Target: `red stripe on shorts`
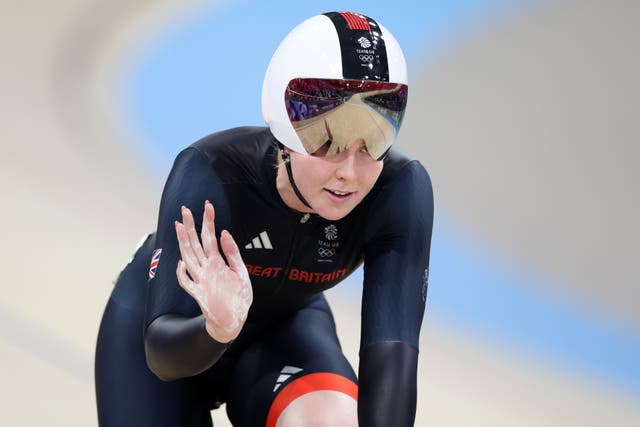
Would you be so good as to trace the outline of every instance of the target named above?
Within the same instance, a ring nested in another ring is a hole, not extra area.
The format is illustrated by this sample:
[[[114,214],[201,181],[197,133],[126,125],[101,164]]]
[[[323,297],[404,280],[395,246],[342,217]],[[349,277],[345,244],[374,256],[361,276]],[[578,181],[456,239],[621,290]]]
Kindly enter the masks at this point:
[[[278,394],[271,405],[267,418],[266,427],[275,427],[279,417],[286,407],[297,398],[305,394],[316,391],[327,390],[342,392],[357,400],[358,390],[358,385],[346,377],[332,373],[312,373],[296,379],[283,388]]]

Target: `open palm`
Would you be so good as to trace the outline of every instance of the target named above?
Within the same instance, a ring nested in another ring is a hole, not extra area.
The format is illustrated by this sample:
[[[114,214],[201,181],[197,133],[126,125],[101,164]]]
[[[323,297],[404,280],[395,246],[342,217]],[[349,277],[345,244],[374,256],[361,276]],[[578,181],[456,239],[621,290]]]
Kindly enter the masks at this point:
[[[216,340],[224,343],[236,338],[245,322],[253,297],[249,275],[233,237],[227,230],[223,230],[220,237],[220,246],[227,260],[226,263],[218,248],[214,224],[215,214],[213,205],[206,200],[201,235],[199,241],[191,211],[183,206],[181,211],[184,223],[174,222],[182,259],[178,263],[176,273],[180,286],[196,300],[205,318],[207,331]]]

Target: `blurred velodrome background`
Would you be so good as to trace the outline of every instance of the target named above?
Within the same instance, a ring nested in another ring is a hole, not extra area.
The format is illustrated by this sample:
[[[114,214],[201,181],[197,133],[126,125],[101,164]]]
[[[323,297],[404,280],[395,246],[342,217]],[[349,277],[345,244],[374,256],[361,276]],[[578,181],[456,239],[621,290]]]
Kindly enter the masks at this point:
[[[4,426],[97,426],[93,385],[93,355],[99,322],[113,282],[141,236],[154,228],[161,188],[174,156],[183,147],[205,134],[232,126],[261,124],[260,89],[267,62],[283,35],[304,18],[330,10],[355,10],[376,18],[391,30],[404,48],[410,67],[410,105],[399,142],[405,151],[420,159],[431,173],[437,199],[428,302],[421,347],[417,426],[640,426],[640,290],[637,274],[640,234],[639,147],[640,3],[635,0],[492,0],[360,2],[356,1],[289,1],[63,0],[55,2],[4,0],[0,18],[0,90],[1,136],[0,179],[2,221],[0,319],[0,424]],[[330,292],[345,350],[355,365],[357,354],[360,274]],[[222,410],[214,412],[216,427],[229,425]]]

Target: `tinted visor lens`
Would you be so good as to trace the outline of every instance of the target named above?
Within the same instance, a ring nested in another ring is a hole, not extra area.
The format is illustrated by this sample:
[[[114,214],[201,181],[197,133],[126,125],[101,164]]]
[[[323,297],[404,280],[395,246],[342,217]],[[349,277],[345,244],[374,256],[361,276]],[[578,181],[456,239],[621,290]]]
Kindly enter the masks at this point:
[[[380,159],[388,150],[396,137],[403,118],[407,100],[408,89],[406,85],[386,82],[355,80],[309,79],[300,78],[290,81],[285,92],[285,102],[289,118],[307,153],[313,153],[329,143],[327,154],[332,154],[348,148],[349,144],[363,139],[370,154],[375,159]]]

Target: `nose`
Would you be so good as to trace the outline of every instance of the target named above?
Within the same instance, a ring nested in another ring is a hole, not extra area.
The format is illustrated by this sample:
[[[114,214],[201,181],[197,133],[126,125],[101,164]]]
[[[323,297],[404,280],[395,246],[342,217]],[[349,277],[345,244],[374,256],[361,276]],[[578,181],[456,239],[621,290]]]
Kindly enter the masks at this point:
[[[355,179],[356,173],[356,155],[354,152],[348,151],[342,160],[338,162],[336,166],[335,175],[339,180],[344,181],[351,180]]]

